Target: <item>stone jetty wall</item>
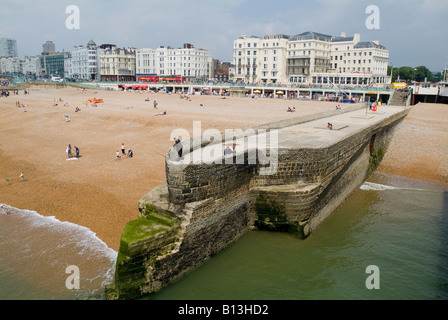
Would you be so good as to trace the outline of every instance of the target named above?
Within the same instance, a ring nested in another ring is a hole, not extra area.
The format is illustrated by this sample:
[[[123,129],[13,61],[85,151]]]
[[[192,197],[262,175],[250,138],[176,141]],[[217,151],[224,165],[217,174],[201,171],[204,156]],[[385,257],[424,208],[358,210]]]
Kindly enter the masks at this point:
[[[132,299],[156,292],[175,281],[236,240],[248,230],[253,229],[289,232],[305,239],[376,169],[386,151],[395,129],[409,112],[405,110],[376,124],[360,130],[337,142],[324,147],[308,148],[279,148],[278,153],[278,168],[274,175],[260,175],[261,163],[247,164],[248,151],[245,152],[245,164],[180,164],[172,160],[169,152],[166,157],[166,169],[167,183],[156,188],[142,198],[139,204],[140,215],[138,220],[129,223],[124,230],[116,266],[115,285],[107,288],[107,299]],[[332,116],[332,111],[320,115],[263,126],[264,129],[285,128],[299,123]]]

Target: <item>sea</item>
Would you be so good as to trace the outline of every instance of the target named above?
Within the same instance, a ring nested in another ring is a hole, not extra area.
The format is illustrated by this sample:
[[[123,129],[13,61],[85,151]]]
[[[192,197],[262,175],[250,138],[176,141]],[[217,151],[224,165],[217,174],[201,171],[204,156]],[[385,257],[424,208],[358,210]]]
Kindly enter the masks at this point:
[[[305,241],[288,234],[254,231],[248,232],[227,248],[160,292],[144,298],[152,300],[448,300],[448,187],[430,182],[376,173],[359,188]],[[21,208],[13,208],[3,204],[0,213],[0,300],[69,300],[104,299],[104,287],[113,282],[117,252],[111,249],[89,229]]]

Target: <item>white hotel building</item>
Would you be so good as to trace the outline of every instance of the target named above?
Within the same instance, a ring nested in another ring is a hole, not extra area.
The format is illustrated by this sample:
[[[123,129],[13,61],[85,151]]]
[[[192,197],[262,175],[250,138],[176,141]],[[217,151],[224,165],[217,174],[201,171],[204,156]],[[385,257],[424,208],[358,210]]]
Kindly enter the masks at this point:
[[[169,47],[160,47],[156,49],[145,48],[136,51],[136,68],[137,80],[142,79],[147,79],[155,76],[162,77],[178,76],[189,81],[203,81],[213,77],[212,62],[212,58],[208,50],[201,49],[197,49],[190,44],[184,44],[184,47],[176,49]]]
[[[361,42],[359,33],[350,38],[343,34],[339,37],[310,32],[306,32],[295,36],[279,35],[269,35],[262,38],[242,36],[234,42],[233,54],[234,60],[233,81],[243,83],[276,84],[303,84],[326,85],[363,85],[390,84],[390,78],[387,74],[389,51],[377,41],[369,42]]]
[[[64,64],[64,76],[81,80],[100,80],[100,56],[101,50],[92,39],[86,46],[81,45],[75,47],[73,51],[71,51],[69,58],[65,59]]]

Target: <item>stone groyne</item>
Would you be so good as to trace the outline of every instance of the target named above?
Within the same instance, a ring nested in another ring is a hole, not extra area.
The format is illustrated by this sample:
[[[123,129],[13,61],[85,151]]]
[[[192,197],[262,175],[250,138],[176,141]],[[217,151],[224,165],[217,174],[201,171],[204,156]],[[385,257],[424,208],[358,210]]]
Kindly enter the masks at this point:
[[[134,299],[160,290],[189,272],[236,240],[249,229],[291,232],[304,240],[376,169],[385,153],[395,129],[409,112],[409,108],[384,106],[376,112],[367,111],[363,105],[348,108],[261,126],[234,136],[232,142],[239,147],[236,153],[225,156],[221,153],[215,153],[213,161],[194,161],[200,151],[202,155],[211,153],[205,149],[211,147],[220,150],[224,147],[196,138],[184,143],[183,159],[176,158],[174,148],[166,156],[166,183],[155,188],[139,201],[139,219],[129,222],[123,232],[116,267],[115,284],[107,288],[107,299]],[[255,161],[252,155],[260,155],[260,144],[250,144],[261,139],[263,130],[276,133],[266,139],[272,143],[275,138],[275,148],[269,148],[267,143],[261,153],[272,160],[268,163],[258,156]],[[334,130],[327,130],[326,126],[331,121]]]

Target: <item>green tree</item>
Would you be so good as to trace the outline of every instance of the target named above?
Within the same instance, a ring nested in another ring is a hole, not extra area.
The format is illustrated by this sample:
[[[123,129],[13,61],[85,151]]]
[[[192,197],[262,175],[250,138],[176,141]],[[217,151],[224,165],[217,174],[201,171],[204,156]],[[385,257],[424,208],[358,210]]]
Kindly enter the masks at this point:
[[[407,66],[403,66],[405,67],[400,67],[398,71],[400,80],[405,81],[413,81],[415,78],[415,72],[414,68]]]
[[[433,82],[435,78],[434,77],[433,73],[427,68],[424,66],[420,66],[416,68],[415,69],[415,81],[422,82],[426,81],[425,80],[429,82]]]
[[[394,68],[390,66],[388,68],[388,75],[392,75],[392,82],[397,82],[398,78],[402,81],[412,82],[413,81],[422,82],[426,81],[431,82],[438,82],[439,77],[444,77],[440,73],[434,74],[426,67],[424,66],[415,67],[403,66],[399,68]]]
[[[433,74],[434,78],[434,82],[439,82],[443,80],[443,76],[441,72],[438,72]]]

